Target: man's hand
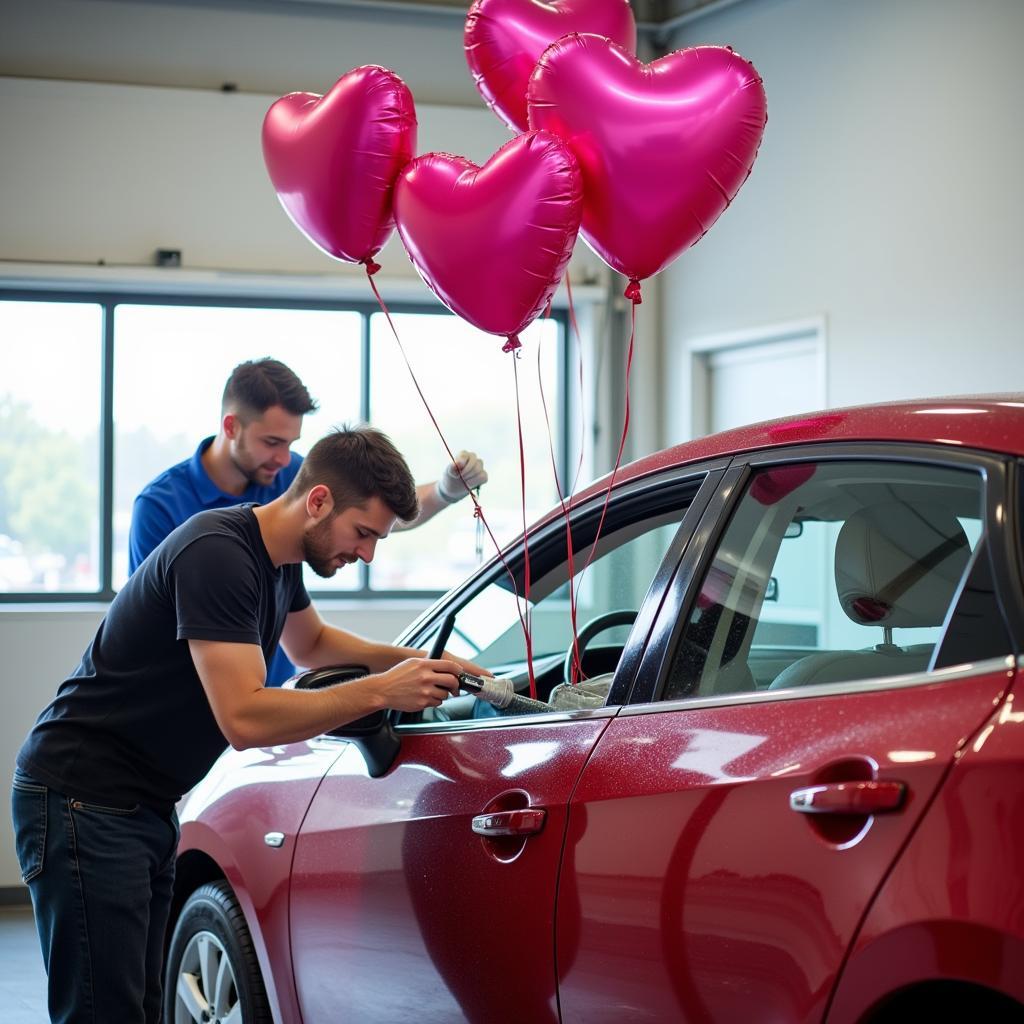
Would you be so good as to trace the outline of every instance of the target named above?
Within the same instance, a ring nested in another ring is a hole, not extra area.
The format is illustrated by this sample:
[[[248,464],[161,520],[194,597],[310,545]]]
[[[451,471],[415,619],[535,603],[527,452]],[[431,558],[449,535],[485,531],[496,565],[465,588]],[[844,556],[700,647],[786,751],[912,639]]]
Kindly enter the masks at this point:
[[[377,692],[386,707],[405,712],[413,712],[441,705],[445,699],[459,691],[457,676],[463,669],[457,661],[442,659],[410,658],[377,676]]]
[[[447,465],[436,486],[439,497],[447,504],[451,504],[467,496],[469,491],[487,482],[488,476],[482,460],[476,453],[468,451],[460,451],[454,462]]]
[[[442,656],[443,658],[456,663],[460,668],[460,672],[465,672],[480,677],[489,678],[493,678],[493,673],[489,670],[481,666],[467,660],[458,657],[445,650]]]

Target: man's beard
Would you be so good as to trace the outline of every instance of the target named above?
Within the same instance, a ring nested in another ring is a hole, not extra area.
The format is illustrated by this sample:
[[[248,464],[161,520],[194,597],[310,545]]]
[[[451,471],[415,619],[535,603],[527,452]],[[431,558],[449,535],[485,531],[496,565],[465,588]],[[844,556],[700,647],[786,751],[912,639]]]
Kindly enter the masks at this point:
[[[243,439],[239,439],[236,452],[231,454],[231,459],[236,469],[245,477],[249,484],[260,486],[269,486],[276,477],[276,469],[272,474],[269,481],[261,478],[260,474],[266,474],[272,472],[261,464],[250,465],[249,452]]]
[[[334,576],[337,570],[335,563],[337,553],[332,548],[330,542],[330,519],[326,519],[306,530],[303,535],[303,557],[314,573],[322,578],[329,579]]]

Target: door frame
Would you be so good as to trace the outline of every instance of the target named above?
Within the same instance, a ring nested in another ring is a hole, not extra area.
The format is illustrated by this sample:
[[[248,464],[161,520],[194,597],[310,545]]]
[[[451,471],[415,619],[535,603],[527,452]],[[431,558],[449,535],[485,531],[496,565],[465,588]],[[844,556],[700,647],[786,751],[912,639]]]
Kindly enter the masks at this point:
[[[817,366],[816,370],[817,396],[808,396],[809,411],[828,407],[827,376],[827,322],[825,314],[817,316],[702,335],[689,339],[686,343],[687,358],[685,364],[689,378],[690,411],[689,422],[683,424],[687,440],[706,435],[710,432],[710,407],[709,394],[711,357],[726,350],[747,348],[788,341],[810,343],[816,350]]]

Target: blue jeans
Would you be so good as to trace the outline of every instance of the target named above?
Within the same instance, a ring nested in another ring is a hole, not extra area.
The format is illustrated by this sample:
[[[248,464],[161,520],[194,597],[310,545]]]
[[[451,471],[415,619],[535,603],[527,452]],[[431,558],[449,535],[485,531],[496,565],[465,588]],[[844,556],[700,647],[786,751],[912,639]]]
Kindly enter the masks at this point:
[[[53,791],[17,770],[13,781],[12,806],[17,852],[24,882],[29,886],[48,979],[48,1006],[52,1024],[160,1024],[164,939],[171,901],[178,830],[175,812],[167,816],[142,805],[129,809],[104,807]]]

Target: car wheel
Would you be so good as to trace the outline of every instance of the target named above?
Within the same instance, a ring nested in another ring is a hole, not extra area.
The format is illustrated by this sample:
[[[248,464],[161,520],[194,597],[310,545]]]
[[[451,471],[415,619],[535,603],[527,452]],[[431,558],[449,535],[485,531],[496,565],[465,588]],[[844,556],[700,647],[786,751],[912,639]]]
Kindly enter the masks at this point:
[[[253,944],[240,907],[229,885],[220,881],[202,885],[186,900],[171,940],[165,973],[164,1024],[273,1024]]]

